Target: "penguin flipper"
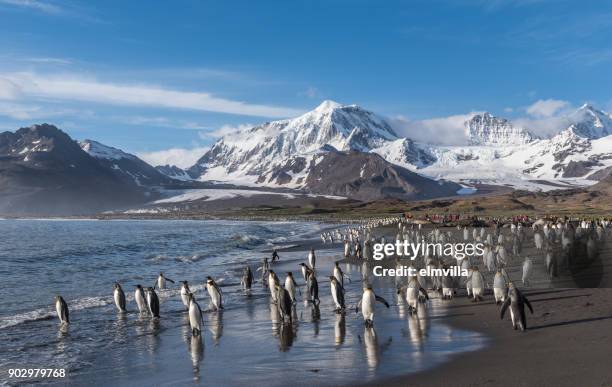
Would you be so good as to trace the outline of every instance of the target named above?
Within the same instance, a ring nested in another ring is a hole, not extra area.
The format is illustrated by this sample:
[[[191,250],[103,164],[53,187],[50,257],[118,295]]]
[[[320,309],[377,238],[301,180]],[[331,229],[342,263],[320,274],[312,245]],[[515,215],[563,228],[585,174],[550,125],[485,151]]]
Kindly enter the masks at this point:
[[[507,308],[509,307],[511,301],[510,297],[507,297],[503,303],[501,308],[500,319],[503,319]]]
[[[377,295],[375,296],[376,300],[377,301],[382,303],[388,308],[390,307],[389,303],[383,298]]]
[[[166,280],[174,284],[176,282],[174,280],[170,279],[167,277],[165,277]]]
[[[427,291],[422,287],[420,287],[419,290],[425,297],[426,300],[429,300],[429,297]]]
[[[528,307],[531,313],[532,315],[533,313],[533,309],[530,303],[526,297],[523,297],[524,302]]]

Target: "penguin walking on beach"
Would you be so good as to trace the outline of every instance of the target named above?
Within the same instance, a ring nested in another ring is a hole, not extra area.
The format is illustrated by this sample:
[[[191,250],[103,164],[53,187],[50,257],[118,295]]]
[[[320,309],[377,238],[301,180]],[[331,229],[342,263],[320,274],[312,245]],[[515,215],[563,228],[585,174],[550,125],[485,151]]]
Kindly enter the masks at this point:
[[[315,272],[311,272],[307,279],[307,287],[309,298],[308,302],[309,301],[316,305],[321,302],[320,301],[318,295],[318,282],[316,278]]]
[[[58,294],[55,298],[55,305],[57,314],[61,324],[70,324],[69,311],[68,306],[64,299],[60,296]]]
[[[135,285],[135,289],[134,298],[136,302],[139,312],[140,313],[147,312],[148,308],[144,291],[143,287],[139,284]]]
[[[271,294],[272,302],[275,303],[277,302],[277,295],[278,297],[277,287],[280,286],[280,281],[278,277],[274,271],[273,270],[269,270],[268,280],[269,288]]]
[[[211,276],[207,276],[206,287],[212,302],[213,307],[218,311],[223,308],[222,292],[217,283],[213,280]]]
[[[174,281],[164,276],[165,275],[161,272],[160,272],[156,282],[157,288],[161,290],[166,289],[166,282],[175,283]]]
[[[412,276],[410,279],[406,288],[406,301],[408,304],[408,309],[409,313],[418,313],[418,308],[419,302],[422,296],[426,300],[430,299],[427,292],[421,285],[418,280],[417,276]]]
[[[160,318],[160,306],[159,299],[153,287],[148,287],[144,289],[147,303],[148,310],[154,318]]]
[[[345,299],[344,295],[345,291],[342,285],[335,276],[330,276],[330,285],[332,297],[335,305],[335,309],[336,313],[341,313],[345,308]]]
[[[314,273],[312,269],[311,269],[304,263],[300,263],[299,266],[301,267],[301,271],[305,282],[307,282],[309,276]]]
[[[293,304],[289,293],[286,288],[276,283],[275,289],[278,296],[277,301],[278,309],[280,313],[282,321],[284,322],[287,316],[289,319],[290,324],[293,322],[292,313],[292,308]]]
[[[314,272],[315,268],[316,262],[316,257],[315,253],[314,248],[311,248],[311,249],[308,256],[308,262],[310,266],[310,267]]]
[[[336,261],[334,267],[333,272],[333,276],[335,277],[342,287],[344,287],[344,278],[346,277],[349,281],[350,282],[351,281],[349,276],[344,273],[339,265],[339,261]]]
[[[287,272],[287,276],[285,280],[285,288],[289,294],[292,304],[296,304],[296,299],[295,295],[297,287],[297,284],[292,274],[292,272]]]
[[[501,270],[497,270],[494,277],[493,288],[494,296],[496,304],[502,304],[505,300],[507,289],[506,282]]]
[[[190,293],[186,296],[188,297],[189,313],[189,321],[193,336],[197,336],[201,335],[202,329],[203,320],[202,311],[198,303],[197,303],[193,294]]]
[[[126,297],[119,283],[118,284],[117,282],[113,284],[114,291],[113,292],[113,296],[115,304],[120,313],[125,313],[126,311]]]
[[[470,278],[472,289],[473,301],[475,302],[483,300],[484,293],[485,287],[485,280],[483,274],[479,270],[477,266],[474,266]]]
[[[364,321],[366,327],[373,327],[374,318],[375,306],[376,301],[383,303],[388,309],[390,307],[389,303],[383,298],[375,294],[373,290],[371,285],[367,285],[363,290],[363,295],[355,309],[357,313],[361,307],[362,314]]]
[[[241,285],[243,286],[245,290],[250,290],[253,282],[253,275],[251,271],[250,266],[247,265],[244,269],[241,281]]]
[[[500,316],[502,320],[506,311],[509,307],[513,327],[516,331],[518,325],[523,332],[527,329],[525,310],[525,304],[533,315],[533,310],[531,304],[527,299],[511,281],[509,287],[508,296],[502,305]]]
[[[189,288],[188,281],[180,281],[181,285],[180,294],[183,305],[189,310],[190,306],[189,296],[191,292]]]

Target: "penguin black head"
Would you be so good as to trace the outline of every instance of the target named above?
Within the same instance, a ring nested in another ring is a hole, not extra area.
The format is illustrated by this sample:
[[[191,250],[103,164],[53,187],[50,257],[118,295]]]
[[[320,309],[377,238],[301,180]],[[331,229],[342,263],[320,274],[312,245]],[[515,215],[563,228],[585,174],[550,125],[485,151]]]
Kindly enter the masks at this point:
[[[299,266],[305,266],[305,263],[300,263]]]
[[[115,289],[119,289],[120,287],[119,283],[115,282],[113,285],[114,290]]]
[[[211,276],[207,276],[206,279],[207,277],[207,281],[212,281],[213,280]]]
[[[335,263],[336,268],[337,267],[339,266],[339,262],[337,260]]]
[[[160,271],[159,276],[162,276],[163,278],[163,272],[161,272]]]
[[[292,272],[287,272],[287,276],[290,277],[292,277]]]
[[[333,282],[337,279],[333,276],[329,276],[329,278],[331,281],[332,282]]]
[[[276,273],[272,270],[269,270],[270,275],[271,274],[275,274]]]
[[[142,286],[139,284],[138,284],[134,286],[138,289],[142,289]]]
[[[61,300],[61,296],[57,295],[56,294],[55,299],[56,301],[60,301]]]

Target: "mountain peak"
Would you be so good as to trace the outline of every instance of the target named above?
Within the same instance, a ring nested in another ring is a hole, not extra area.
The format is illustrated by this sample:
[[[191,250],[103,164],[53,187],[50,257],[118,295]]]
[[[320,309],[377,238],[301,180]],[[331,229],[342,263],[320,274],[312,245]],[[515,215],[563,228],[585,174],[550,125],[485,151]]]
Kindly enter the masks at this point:
[[[127,153],[126,153],[119,149],[105,145],[99,142],[92,140],[86,139],[78,143],[80,147],[91,156],[100,159],[116,160],[123,159],[132,159],[136,157]]]
[[[327,112],[340,108],[344,107],[346,105],[344,105],[332,100],[324,100],[323,102],[314,109],[314,111],[321,112]]]
[[[568,117],[572,124],[569,129],[573,131],[578,136],[591,139],[595,139],[607,136],[612,134],[612,117],[607,113],[597,109],[590,104],[585,103],[572,114]]]
[[[476,114],[465,123],[466,133],[469,145],[522,145],[533,141],[536,138],[524,128],[516,127],[509,121],[504,118],[494,116],[487,112]]]

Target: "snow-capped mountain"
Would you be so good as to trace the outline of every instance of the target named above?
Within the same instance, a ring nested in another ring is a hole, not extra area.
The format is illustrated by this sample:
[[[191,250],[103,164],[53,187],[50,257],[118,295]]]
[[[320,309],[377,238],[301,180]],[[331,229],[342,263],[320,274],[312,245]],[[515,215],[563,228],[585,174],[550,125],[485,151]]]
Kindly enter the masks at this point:
[[[92,140],[87,139],[79,142],[81,149],[98,160],[101,164],[110,169],[120,177],[130,180],[141,186],[146,186],[165,185],[173,183],[172,179],[134,155],[125,152],[116,148],[111,147]]]
[[[537,138],[527,130],[523,128],[515,127],[511,122],[506,119],[493,116],[486,112],[482,114],[475,114],[472,118],[465,122],[466,133],[469,145],[523,145],[533,141]]]
[[[367,153],[398,140],[398,147],[407,147],[406,160],[418,161],[419,149],[410,149],[412,142],[399,138],[388,123],[374,114],[355,105],[342,105],[332,101],[325,101],[315,109],[295,119],[270,122],[253,128],[223,136],[188,172],[192,177],[204,181],[214,180],[239,184],[275,186],[313,190],[316,186],[317,193],[339,194],[338,190],[326,192],[316,181],[326,181],[326,176],[311,178],[318,165],[327,165],[329,176],[333,175],[333,169],[342,167],[329,162],[331,158],[355,167],[349,170],[342,168],[345,172],[337,183],[344,187],[354,187],[343,189],[354,197],[376,197],[357,192],[370,179],[380,180],[378,186],[383,187],[390,176],[376,158],[361,158],[358,153]],[[461,187],[443,182],[430,191],[430,197],[452,195]],[[427,197],[426,192],[401,188],[396,193],[398,197]],[[397,174],[406,181],[399,186],[411,185],[410,178],[421,181],[422,177],[408,171]],[[347,152],[345,157],[338,157],[336,152]],[[358,165],[357,159],[370,165]],[[364,171],[372,172],[366,175]]]
[[[605,112],[595,109],[591,104],[584,104],[573,114],[568,117],[568,120],[572,123],[569,128],[578,136],[590,139],[596,139],[612,135],[612,116]]]
[[[233,133],[220,139],[187,173],[195,179],[210,180],[252,185],[276,186],[311,189],[313,182],[309,177],[314,169],[333,151],[375,153],[389,162],[428,178],[449,180],[468,184],[481,183],[529,189],[551,189],[593,184],[589,177],[594,179],[612,166],[612,121],[609,115],[586,104],[567,117],[568,127],[551,138],[545,139],[533,135],[528,129],[515,126],[509,120],[486,113],[474,115],[465,124],[468,146],[439,146],[415,142],[411,139],[399,137],[385,120],[366,110],[355,105],[343,105],[330,101],[326,101],[314,110],[294,119],[271,122],[243,131]]]
[[[0,133],[0,213],[9,214],[68,214],[89,213],[103,209],[114,208],[143,202],[148,198],[147,192],[132,181],[121,177],[83,150],[76,141],[72,140],[67,134],[52,125],[43,124],[19,129],[15,132]]]

